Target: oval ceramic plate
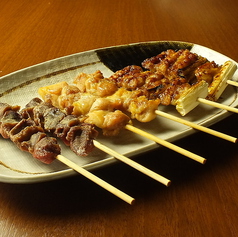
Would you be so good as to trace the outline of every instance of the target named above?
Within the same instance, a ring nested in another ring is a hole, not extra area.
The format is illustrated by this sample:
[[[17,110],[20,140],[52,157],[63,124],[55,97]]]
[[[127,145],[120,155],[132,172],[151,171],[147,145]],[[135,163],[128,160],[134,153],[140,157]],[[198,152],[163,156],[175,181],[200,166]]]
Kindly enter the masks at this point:
[[[25,106],[33,97],[39,97],[37,91],[39,87],[56,83],[56,82],[65,81],[71,83],[76,75],[81,72],[92,73],[97,70],[101,70],[106,78],[114,72],[128,65],[140,65],[142,61],[146,58],[154,56],[167,49],[188,49],[217,63],[221,64],[230,59],[223,55],[217,52],[202,46],[190,43],[180,42],[149,42],[104,48],[80,53],[56,59],[23,69],[0,78],[0,101],[15,105]],[[21,151],[10,141],[0,137],[0,181],[12,183],[26,183],[39,182],[66,177],[75,174],[75,171],[67,167],[56,160],[50,165],[46,165],[35,159],[31,155],[26,152]],[[159,145],[147,139],[126,130],[121,132],[119,136],[110,138],[99,136],[98,140],[104,144],[120,153],[130,157],[159,147]],[[149,123],[143,124],[135,121],[134,125],[152,134],[161,138],[172,142],[193,133],[195,130],[188,127],[158,116],[156,119]],[[86,157],[78,157],[68,148],[62,144],[62,154],[69,159],[81,166],[87,169],[97,168],[111,163],[116,160],[96,148]],[[199,105],[184,118],[204,126],[209,126],[228,116],[228,112],[205,105]],[[237,92],[236,88],[232,86],[228,86],[219,100],[220,103],[235,107],[238,105]],[[160,110],[179,116],[173,106],[162,107],[161,105]],[[233,80],[238,80],[238,72],[233,76]]]

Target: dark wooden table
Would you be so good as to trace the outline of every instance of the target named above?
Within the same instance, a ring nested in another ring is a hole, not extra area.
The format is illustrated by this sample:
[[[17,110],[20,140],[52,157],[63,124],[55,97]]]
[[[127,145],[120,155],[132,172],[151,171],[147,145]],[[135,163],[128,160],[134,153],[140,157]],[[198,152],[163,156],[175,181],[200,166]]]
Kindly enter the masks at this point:
[[[175,143],[207,158],[207,163],[202,165],[165,148],[158,149],[138,157],[138,162],[171,179],[172,183],[171,187],[166,187],[121,163],[95,170],[94,173],[136,198],[135,206],[129,205],[80,175],[55,181],[33,184],[14,184],[0,183],[0,236],[32,236],[37,237],[58,236],[107,237],[111,236],[146,237],[182,237],[187,236],[226,237],[237,236],[238,230],[238,150],[237,145],[203,133],[198,133]],[[169,0],[122,0],[118,1],[104,0],[71,0],[67,1],[59,0],[2,0],[0,4],[0,77],[14,71],[55,58],[96,48],[137,42],[167,40],[178,40],[196,43],[209,47],[238,61],[238,5],[236,0],[202,0],[198,1],[192,0],[173,1]],[[238,115],[235,114],[212,127],[217,130],[238,137]]]

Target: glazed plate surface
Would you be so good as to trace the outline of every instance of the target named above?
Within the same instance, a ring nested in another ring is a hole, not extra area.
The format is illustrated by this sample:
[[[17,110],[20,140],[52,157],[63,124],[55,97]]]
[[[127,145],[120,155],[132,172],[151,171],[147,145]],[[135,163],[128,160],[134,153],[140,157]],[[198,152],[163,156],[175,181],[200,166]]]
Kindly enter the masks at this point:
[[[73,80],[80,72],[92,73],[97,70],[101,70],[106,78],[114,72],[128,65],[141,65],[141,62],[146,58],[154,56],[167,49],[177,49],[186,48],[221,65],[226,61],[231,59],[211,49],[195,44],[183,42],[165,41],[167,42],[150,42],[103,48],[75,54],[52,60],[20,70],[0,78],[0,101],[8,103],[12,105],[19,105],[23,107],[34,97],[39,97],[37,92],[39,87],[56,83],[62,81],[66,81],[71,84]],[[29,183],[47,181],[61,178],[77,174],[76,172],[56,160],[51,165],[46,165],[35,159],[31,155],[26,152],[21,151],[9,140],[4,139],[0,136],[0,182],[17,183]],[[159,145],[154,142],[126,130],[121,132],[119,136],[115,137],[104,137],[100,135],[97,140],[120,153],[129,157],[134,156],[159,147]],[[196,132],[194,130],[186,126],[158,116],[156,119],[149,123],[141,123],[134,121],[135,126],[163,139],[172,142]],[[78,157],[68,148],[62,144],[62,154],[69,159],[81,166],[89,170],[113,163],[115,159],[96,148],[86,157]],[[230,115],[229,112],[201,104],[184,117],[186,120],[194,122],[207,127],[221,120]],[[227,105],[234,107],[238,106],[237,89],[232,86],[228,86],[222,95],[218,102]],[[159,109],[174,115],[180,116],[173,106],[164,107],[160,105]],[[237,71],[231,80],[238,81],[238,73]]]

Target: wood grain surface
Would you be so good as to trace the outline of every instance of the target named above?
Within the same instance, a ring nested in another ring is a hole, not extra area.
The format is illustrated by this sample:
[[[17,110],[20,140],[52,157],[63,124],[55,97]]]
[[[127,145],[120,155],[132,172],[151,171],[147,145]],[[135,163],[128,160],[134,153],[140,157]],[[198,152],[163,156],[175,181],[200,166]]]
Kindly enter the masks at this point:
[[[77,236],[84,237],[191,237],[236,237],[238,232],[238,150],[237,145],[201,132],[175,143],[180,146],[207,158],[207,163],[203,166],[164,147],[137,157],[138,162],[172,180],[171,187],[166,187],[122,163],[95,170],[95,174],[137,199],[134,206],[129,205],[80,175],[70,178],[50,182],[31,184],[12,184],[0,183],[0,236],[33,237]],[[236,0],[202,0],[198,1],[192,0],[122,0],[118,1],[106,0],[7,0],[0,0],[0,77],[20,69],[55,58],[92,49],[123,44],[157,40],[177,40],[195,43],[209,47],[238,61],[238,5]],[[211,128],[238,137],[238,115],[234,114]]]

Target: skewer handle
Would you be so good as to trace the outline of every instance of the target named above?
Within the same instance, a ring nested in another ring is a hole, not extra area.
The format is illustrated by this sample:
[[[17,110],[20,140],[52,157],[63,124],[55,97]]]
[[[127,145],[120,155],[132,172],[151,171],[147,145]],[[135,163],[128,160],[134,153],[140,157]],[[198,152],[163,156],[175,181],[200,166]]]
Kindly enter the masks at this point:
[[[71,168],[87,178],[100,186],[113,194],[120,198],[126,202],[130,204],[134,204],[135,200],[135,199],[126,194],[115,187],[106,182],[88,171],[61,155],[58,155],[57,158],[60,161]]]
[[[180,123],[191,127],[200,131],[202,131],[215,136],[218,137],[219,137],[228,141],[235,143],[237,142],[237,138],[224,134],[208,128],[194,123],[169,114],[158,110],[154,112],[158,115],[169,119]]]
[[[231,80],[227,80],[227,84],[232,85],[238,87],[238,82],[236,81]]]
[[[134,161],[120,154],[106,146],[105,146],[97,141],[95,139],[94,141],[94,145],[101,150],[102,150],[108,154],[109,154],[121,161],[132,167],[145,174],[163,184],[167,186],[171,185],[171,181],[164,177],[150,170]]]
[[[201,103],[216,107],[217,108],[218,108],[232,112],[237,113],[238,113],[238,109],[233,107],[222,104],[216,102],[201,98],[196,99]]]
[[[126,129],[136,133],[149,139],[153,141],[179,153],[188,157],[202,164],[205,164],[206,160],[206,159],[200,156],[186,150],[171,143],[153,135],[137,128],[131,125],[127,124],[125,127]]]

